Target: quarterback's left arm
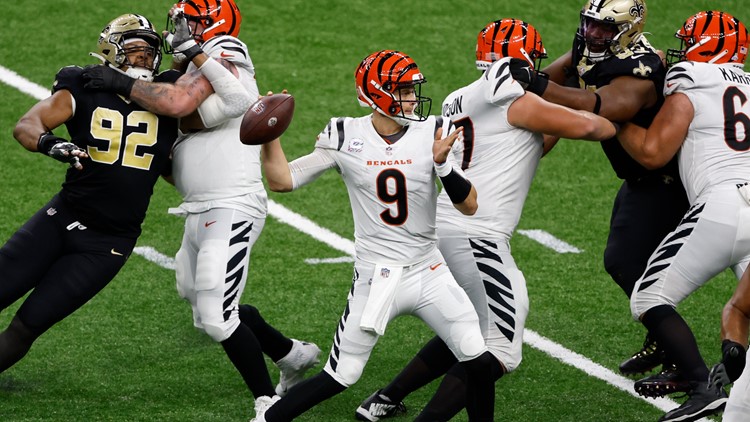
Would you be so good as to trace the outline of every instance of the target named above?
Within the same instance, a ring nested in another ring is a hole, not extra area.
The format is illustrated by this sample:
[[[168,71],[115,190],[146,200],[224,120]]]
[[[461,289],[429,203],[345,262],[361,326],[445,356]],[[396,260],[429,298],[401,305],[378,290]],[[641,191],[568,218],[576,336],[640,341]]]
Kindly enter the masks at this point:
[[[442,128],[438,129],[435,134],[435,139],[433,145],[433,157],[436,174],[440,177],[443,188],[448,195],[455,208],[465,215],[471,215],[475,214],[478,206],[477,201],[477,192],[473,185],[458,170],[453,167],[452,162],[448,158],[453,145],[463,131],[462,126],[454,130],[447,138],[442,138]]]
[[[669,162],[678,151],[687,136],[688,130],[694,116],[694,108],[687,95],[678,92],[667,96],[663,105],[648,129],[643,128],[632,123],[627,123],[622,127],[617,136],[625,150],[637,161],[646,168],[653,169],[661,168]]]

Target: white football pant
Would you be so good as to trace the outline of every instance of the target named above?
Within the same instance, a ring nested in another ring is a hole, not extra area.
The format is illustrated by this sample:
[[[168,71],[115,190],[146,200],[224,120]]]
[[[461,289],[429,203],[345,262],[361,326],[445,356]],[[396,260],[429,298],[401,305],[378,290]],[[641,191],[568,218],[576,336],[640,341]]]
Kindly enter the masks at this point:
[[[529,301],[525,279],[511,255],[508,240],[503,238],[469,238],[461,231],[451,227],[442,227],[438,226],[439,247],[459,285],[465,290],[474,305],[478,315],[481,329],[488,349],[505,368],[508,373],[517,368],[522,359],[523,332],[529,309]]]
[[[181,247],[176,256],[176,286],[179,295],[191,303],[195,327],[204,331],[216,342],[220,342],[228,338],[240,324],[238,307],[246,282],[249,266],[249,260],[252,247],[261,233],[265,223],[265,218],[255,218],[233,209],[219,208],[196,214],[187,214]]]
[[[714,187],[696,199],[676,229],[665,238],[651,256],[646,269],[640,280],[636,284],[631,299],[631,313],[637,321],[647,310],[660,305],[669,305],[674,307],[709,280],[727,268],[732,268],[739,280],[750,259],[750,205],[739,193],[735,184],[726,184]]]
[[[439,252],[436,248],[429,258],[417,264],[404,268],[388,319],[389,322],[401,315],[414,315],[423,320],[447,345],[459,361],[467,361],[477,357],[487,350],[479,327],[477,314],[467,295],[457,284]],[[353,286],[347,299],[348,303],[338,325],[330,355],[324,370],[338,382],[347,387],[353,384],[359,379],[379,336],[374,332],[361,329],[360,323],[370,289],[370,281],[374,274],[375,264],[356,259],[354,267],[354,275]]]

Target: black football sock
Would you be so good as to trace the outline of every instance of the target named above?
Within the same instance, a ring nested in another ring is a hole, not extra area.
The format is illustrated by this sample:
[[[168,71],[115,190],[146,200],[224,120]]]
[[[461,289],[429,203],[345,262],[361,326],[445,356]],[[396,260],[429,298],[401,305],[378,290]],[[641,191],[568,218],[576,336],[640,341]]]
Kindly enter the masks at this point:
[[[0,374],[12,366],[24,357],[37,337],[25,324],[23,324],[18,316],[14,316],[8,328],[0,334]]]
[[[466,385],[467,375],[464,366],[457,363],[448,371],[439,386],[436,392],[422,411],[415,420],[415,422],[428,422],[449,421],[464,408],[466,407],[467,393]],[[503,376],[505,372],[501,364],[493,356],[492,361],[492,379],[494,383]]]
[[[493,363],[498,361],[487,351],[478,357],[471,360],[459,363],[464,367],[467,375],[466,382],[466,396],[465,394],[467,412],[470,422],[493,422],[495,393],[494,382],[494,377],[492,369]]]
[[[688,325],[675,309],[667,305],[661,305],[647,311],[642,318],[642,322],[660,347],[665,351],[668,361],[674,363],[687,379],[698,381],[707,381],[709,371],[701,355],[695,338]]]
[[[395,403],[402,401],[406,396],[443,375],[457,362],[456,358],[447,346],[439,337],[435,336],[429,341],[392,381],[389,385],[382,389],[381,393]]]
[[[286,422],[291,421],[316,405],[342,392],[347,388],[336,381],[325,371],[324,370],[312,377],[308,378],[291,388],[287,394],[278,402],[271,407],[264,415],[266,422]]]
[[[259,343],[264,353],[275,362],[286,356],[290,351],[293,344],[292,340],[285,336],[264,320],[257,309],[251,305],[244,304],[239,306],[239,310],[240,320],[252,330]]]
[[[232,335],[221,343],[227,355],[232,363],[239,372],[255,398],[262,396],[267,396],[271,397],[275,395],[275,390],[270,378],[260,346],[252,331],[241,322]]]

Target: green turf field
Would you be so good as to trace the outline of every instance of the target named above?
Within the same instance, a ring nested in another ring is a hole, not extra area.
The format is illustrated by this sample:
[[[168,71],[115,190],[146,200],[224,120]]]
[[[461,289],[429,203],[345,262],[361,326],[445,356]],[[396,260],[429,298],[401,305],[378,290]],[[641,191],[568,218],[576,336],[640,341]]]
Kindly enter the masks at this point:
[[[173,271],[135,254],[116,279],[92,301],[39,339],[25,359],[0,376],[0,421],[246,421],[253,415],[253,399],[219,346],[192,328],[189,305],[177,298]],[[521,234],[513,238],[513,255],[527,279],[531,308],[526,328],[563,349],[563,360],[572,351],[585,357],[584,371],[549,355],[538,342],[524,347],[524,364],[497,384],[496,421],[656,421],[664,410],[613,385],[619,381],[609,375],[622,359],[640,347],[645,330],[631,319],[627,299],[602,268],[602,258],[612,201],[619,184],[598,144],[564,140],[541,163],[520,223],[520,230],[544,230],[582,252],[561,254]],[[433,114],[446,94],[480,76],[473,65],[476,34],[487,22],[504,17],[520,18],[535,24],[552,59],[568,50],[577,26],[581,0],[450,1],[237,0],[244,17],[240,38],[247,43],[256,67],[261,92],[288,89],[296,98],[295,118],[282,142],[290,160],[311,151],[316,135],[332,116],[358,116],[367,112],[356,101],[352,74],[361,59],[379,49],[399,49],[414,57],[428,81],[424,92],[433,98]],[[251,273],[243,300],[257,306],[267,319],[290,336],[315,342],[327,353],[350,286],[351,263],[308,264],[305,260],[343,257],[345,253],[271,216],[253,252]],[[143,13],[161,29],[172,0],[69,0],[5,1],[1,2],[6,19],[0,27],[0,74],[16,73],[30,83],[49,88],[59,67],[95,63],[86,53],[95,49],[99,32],[108,21],[122,13]],[[0,83],[0,120],[2,151],[0,158],[0,241],[4,241],[59,189],[66,167],[41,155],[27,153],[11,136],[16,120],[38,100],[9,83]],[[301,421],[351,421],[359,401],[388,382],[432,334],[415,318],[401,318],[392,323],[376,348],[360,382],[305,414]],[[269,195],[274,202],[335,233],[344,247],[354,234],[345,187],[334,171],[295,193]],[[719,315],[736,282],[726,272],[685,301],[679,309],[693,329],[709,365],[720,359]],[[653,45],[664,50],[680,46],[671,34],[696,11],[719,7],[750,23],[746,0],[650,0],[647,27]],[[183,221],[165,212],[181,201],[172,187],[160,180],[138,245],[172,258],[180,245]],[[406,399],[411,420],[437,386],[433,384]],[[0,313],[0,330],[10,321],[18,304]],[[272,378],[277,380],[278,370],[269,362]],[[467,420],[464,412],[455,420]]]

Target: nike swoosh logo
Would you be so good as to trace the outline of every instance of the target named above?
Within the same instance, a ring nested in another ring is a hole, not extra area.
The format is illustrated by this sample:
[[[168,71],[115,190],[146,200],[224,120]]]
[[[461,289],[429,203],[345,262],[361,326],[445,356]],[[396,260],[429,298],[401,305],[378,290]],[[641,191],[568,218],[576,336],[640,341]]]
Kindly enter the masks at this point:
[[[215,219],[214,221],[206,222],[204,224],[205,227],[207,228],[217,222]]]
[[[113,247],[110,252],[111,252],[112,255],[121,256],[123,256],[123,254],[119,252],[117,252]]]
[[[225,53],[227,52],[222,51],[220,54],[221,57],[226,58],[233,57],[233,55],[231,54]]]
[[[633,59],[637,59],[644,56],[644,54],[638,54],[636,55],[632,55],[631,58]]]
[[[434,271],[436,269],[441,265],[442,265],[442,261],[441,263],[438,263],[429,267],[430,269],[430,270]]]
[[[667,86],[667,88],[670,88],[676,84],[674,83],[668,83]]]

